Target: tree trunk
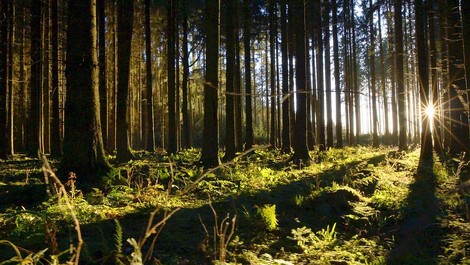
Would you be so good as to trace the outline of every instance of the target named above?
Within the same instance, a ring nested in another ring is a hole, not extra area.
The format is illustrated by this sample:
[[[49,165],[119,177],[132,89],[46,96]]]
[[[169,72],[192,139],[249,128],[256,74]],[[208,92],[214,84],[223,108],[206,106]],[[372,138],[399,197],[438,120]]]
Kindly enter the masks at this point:
[[[58,21],[58,0],[51,0],[51,19],[52,25],[51,32],[52,36],[51,41],[51,52],[52,57],[51,59],[52,63],[51,67],[52,77],[52,108],[51,131],[51,155],[58,156],[62,154],[61,149],[60,110],[59,106],[60,104],[60,98],[59,75],[59,48],[58,44],[59,40]]]
[[[145,138],[146,140],[145,147],[147,151],[153,152],[155,148],[154,120],[154,115],[153,108],[154,104],[153,93],[152,61],[151,40],[150,15],[150,0],[145,0],[145,25],[144,23],[145,31],[145,38],[146,70],[146,111],[147,113],[145,122],[146,126],[147,131],[143,133],[147,136]],[[183,103],[184,101],[184,95],[185,87],[184,76],[183,78]],[[184,122],[184,115],[183,120]],[[189,131],[188,136],[189,138]],[[187,86],[187,80],[186,83]],[[187,115],[187,109],[186,112]]]
[[[404,83],[404,69],[403,38],[402,15],[402,0],[394,0],[394,4],[395,40],[395,49],[396,71],[397,90],[398,104],[399,128],[399,150],[407,150],[407,134],[406,136],[407,128],[406,105],[406,97]]]
[[[118,40],[117,44],[118,52],[118,79],[117,102],[117,140],[117,152],[116,159],[121,162],[126,162],[134,158],[133,154],[131,152],[129,142],[129,127],[128,106],[127,102],[129,93],[130,61],[133,24],[133,19],[134,5],[133,1],[119,0],[117,3],[118,12],[117,27]]]
[[[322,30],[323,22],[321,16],[321,0],[316,0],[314,7],[316,14],[313,16],[317,19],[315,23],[316,25],[315,35],[316,41],[316,57],[317,89],[317,93],[318,97],[317,102],[316,113],[318,146],[320,151],[326,150],[325,128],[324,115],[324,82],[323,73],[324,75],[323,66],[323,43]]]
[[[420,105],[421,113],[425,113],[425,109],[430,103],[429,75],[428,60],[427,30],[427,19],[425,7],[422,0],[414,0],[415,10],[416,42],[418,65],[418,74],[420,97]],[[431,129],[431,119],[434,117],[425,115],[422,116],[421,141],[421,149],[419,166],[423,166],[425,161],[432,161],[433,155],[433,151]]]
[[[8,112],[7,112],[8,82],[8,75],[7,71],[8,65],[8,24],[9,20],[7,16],[3,20],[0,26],[0,69],[2,69],[0,72],[0,159],[8,159],[7,149],[8,143],[7,120]],[[1,1],[0,6],[0,11],[4,14],[8,14],[9,1]]]
[[[190,141],[191,137],[190,122],[188,110],[188,90],[189,68],[189,62],[188,39],[188,11],[186,6],[188,2],[184,0],[184,5],[185,7],[183,17],[182,25],[183,29],[182,52],[183,75],[182,80],[182,148],[188,148],[191,146]]]
[[[67,92],[67,100],[65,106],[65,122],[64,153],[61,165],[62,174],[73,172],[78,175],[78,181],[87,185],[99,184],[101,180],[97,178],[108,173],[111,168],[105,158],[101,133],[99,110],[100,112],[98,89],[98,62],[96,46],[97,37],[95,0],[83,0],[79,1],[70,1],[68,7],[68,20],[67,35],[74,38],[67,38],[67,59],[66,64]],[[61,175],[65,180],[68,176]]]
[[[310,157],[308,151],[306,136],[306,127],[307,123],[306,116],[306,99],[307,95],[306,82],[306,73],[305,68],[306,64],[305,29],[305,8],[303,0],[295,0],[293,3],[293,14],[296,31],[294,32],[295,40],[295,55],[296,91],[297,109],[295,123],[295,136],[297,139],[294,148],[293,160],[297,163],[309,163]]]
[[[288,57],[288,43],[289,41],[287,31],[287,16],[286,9],[287,1],[283,0],[281,2],[281,39],[282,73],[282,133],[282,149],[283,153],[291,153],[290,130],[290,99],[292,96],[289,92],[289,73],[288,64],[289,66]]]
[[[271,103],[270,116],[271,123],[270,132],[270,143],[271,147],[276,148],[276,118],[275,116],[277,103],[276,103],[275,68],[275,51],[276,47],[275,42],[275,38],[277,33],[276,26],[276,0],[271,0],[268,2],[269,16],[269,35],[270,57],[270,85],[271,95],[270,99]]]
[[[326,147],[330,148],[334,146],[333,129],[332,109],[331,88],[331,67],[330,31],[330,3],[327,1],[325,1],[324,20],[323,24],[324,26],[324,31],[325,61],[325,82],[326,104],[326,115],[327,119],[326,132]]]
[[[389,110],[387,93],[386,84],[386,70],[385,66],[383,42],[382,36],[381,17],[380,8],[377,10],[378,14],[378,20],[379,40],[380,60],[381,82],[381,87],[383,99],[384,112],[385,136],[385,144],[388,145],[390,144],[390,140],[389,117]]]
[[[206,0],[206,35],[206,64],[204,90],[204,116],[203,141],[201,161],[205,168],[215,167],[219,164],[218,155],[218,121],[217,117],[218,103],[217,95],[218,87],[218,58],[219,40],[218,19],[219,9],[218,0]]]
[[[338,11],[337,0],[332,0],[332,16],[333,32],[333,36],[334,70],[335,87],[336,93],[335,92],[336,114],[336,147],[341,148],[343,147],[342,125],[341,108],[341,87],[340,76],[339,55],[338,32]]]
[[[369,0],[370,12],[369,22],[370,38],[370,74],[371,78],[370,80],[371,84],[372,100],[372,120],[373,142],[373,147],[379,147],[378,130],[378,116],[377,109],[376,82],[375,59],[375,31],[373,23],[373,16],[374,12],[372,10],[373,6],[372,5],[372,0]]]
[[[98,32],[98,45],[99,52],[98,56],[99,66],[99,82],[100,104],[100,116],[102,132],[103,142],[105,148],[107,148],[108,136],[108,104],[107,97],[106,58],[106,34],[105,29],[106,25],[105,6],[105,0],[97,0]]]
[[[175,63],[176,57],[176,49],[175,51],[176,40],[175,35],[176,27],[175,23],[176,19],[176,7],[175,0],[167,0],[168,7],[167,14],[167,44],[168,54],[167,58],[168,86],[168,147],[167,151],[171,154],[178,152],[177,139],[176,110],[176,77],[175,73],[176,69]]]
[[[235,63],[235,47],[234,16],[233,12],[235,12],[234,7],[234,1],[227,1],[227,6],[225,7],[226,15],[226,30],[225,28],[226,36],[226,107],[226,122],[225,153],[224,160],[230,160],[234,158],[236,153],[235,142],[235,119],[234,105]]]

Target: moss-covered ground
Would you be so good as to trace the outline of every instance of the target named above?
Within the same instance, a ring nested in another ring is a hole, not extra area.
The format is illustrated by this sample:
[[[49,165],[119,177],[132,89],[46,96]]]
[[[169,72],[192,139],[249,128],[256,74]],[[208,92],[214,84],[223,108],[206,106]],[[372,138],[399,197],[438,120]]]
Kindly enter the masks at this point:
[[[79,176],[64,183],[68,195],[56,194],[58,186],[49,184],[49,195],[44,182],[43,161],[17,156],[12,160],[0,162],[0,264],[15,264],[29,261],[33,264],[56,264],[76,260],[74,248],[77,244],[77,234],[71,213],[65,202],[68,199],[78,222],[83,240],[79,264],[343,264],[470,264],[470,176],[468,165],[463,159],[436,158],[418,172],[419,150],[400,152],[390,148],[349,147],[342,149],[332,149],[324,153],[312,152],[312,164],[303,168],[289,163],[289,156],[260,147],[249,154],[237,157],[234,162],[206,172],[199,165],[200,151],[193,148],[168,157],[164,154],[136,153],[137,159],[125,164],[114,164],[115,172],[108,178],[106,187],[101,189],[86,189]],[[58,162],[51,160],[52,170]]]

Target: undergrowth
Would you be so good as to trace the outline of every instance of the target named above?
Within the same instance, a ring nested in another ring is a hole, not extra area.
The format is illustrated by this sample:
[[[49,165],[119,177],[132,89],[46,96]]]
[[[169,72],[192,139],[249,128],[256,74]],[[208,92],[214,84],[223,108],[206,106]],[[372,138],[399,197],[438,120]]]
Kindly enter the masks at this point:
[[[0,209],[0,264],[61,264],[76,260],[77,240],[82,236],[83,244],[79,260],[84,264],[365,264],[410,263],[421,260],[444,264],[468,264],[470,260],[469,210],[470,196],[464,185],[468,179],[468,163],[463,157],[441,162],[437,159],[433,166],[423,173],[417,174],[419,150],[401,152],[387,148],[374,149],[360,146],[311,153],[314,163],[304,168],[289,163],[289,156],[278,151],[259,148],[240,155],[234,160],[217,168],[205,171],[199,166],[200,150],[191,149],[172,155],[138,152],[134,161],[118,165],[114,175],[108,179],[106,188],[82,192],[81,176],[72,175],[64,187],[66,193],[57,193],[55,185],[49,186],[49,196],[46,191],[39,161],[20,157],[15,165],[5,162],[0,169],[0,194],[5,200]],[[58,161],[51,161],[51,172]],[[416,235],[417,240],[410,240],[408,235]],[[426,247],[433,251],[420,251]],[[77,234],[77,225],[82,235]]]

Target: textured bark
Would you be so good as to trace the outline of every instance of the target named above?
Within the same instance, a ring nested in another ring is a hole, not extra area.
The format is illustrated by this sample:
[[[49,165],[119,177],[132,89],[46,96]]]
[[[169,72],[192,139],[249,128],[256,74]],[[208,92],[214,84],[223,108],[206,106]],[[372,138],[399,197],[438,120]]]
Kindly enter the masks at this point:
[[[134,1],[118,0],[117,5],[117,32],[118,36],[117,40],[118,70],[117,108],[117,115],[116,124],[117,122],[116,135],[117,152],[116,159],[121,162],[126,162],[134,158],[133,154],[131,153],[129,139],[129,127],[128,106],[127,102],[129,93],[130,58],[131,52],[131,46],[133,23]]]
[[[289,66],[288,57],[288,43],[289,41],[287,31],[287,18],[286,9],[287,1],[283,0],[281,2],[281,39],[282,73],[282,96],[283,94],[282,103],[282,151],[285,153],[291,153],[290,128],[290,99],[291,95],[289,93],[289,73],[288,64]]]
[[[375,31],[373,23],[373,13],[371,10],[369,19],[370,41],[370,74],[371,78],[370,80],[371,84],[372,100],[372,122],[373,140],[372,144],[374,148],[379,146],[378,131],[378,124],[377,101],[376,79],[375,62]],[[369,5],[372,11],[372,0],[369,0]]]
[[[67,99],[65,106],[65,119],[64,152],[60,171],[64,174],[71,172],[77,173],[77,181],[86,185],[92,185],[100,182],[100,177],[108,173],[111,169],[105,158],[100,125],[98,83],[98,74],[97,42],[95,0],[83,0],[79,1],[70,1],[68,8],[68,22],[67,35],[75,38],[67,38],[67,59],[66,63]],[[61,176],[66,179],[65,175]]]
[[[41,13],[42,5],[41,1],[32,1],[31,10],[31,63],[31,79],[30,84],[31,88],[30,95],[30,106],[28,112],[28,121],[26,125],[27,143],[28,154],[33,157],[37,157],[39,151],[41,151],[40,146],[40,139],[42,132],[40,124],[41,124],[41,114],[40,110],[42,93],[41,92],[41,84],[42,80],[41,75],[42,64],[41,57],[41,42],[42,38],[41,29]]]
[[[244,25],[243,34],[245,62],[245,113],[246,117],[245,146],[245,150],[250,149],[253,145],[253,122],[252,99],[252,87],[251,78],[252,80],[251,71],[251,30],[250,31],[251,23],[251,0],[243,0]]]
[[[8,141],[7,122],[7,111],[8,79],[8,75],[7,71],[8,65],[8,19],[4,19],[0,26],[0,159],[8,159],[7,150]],[[7,13],[9,1],[1,1],[0,6],[0,12]]]
[[[59,39],[58,24],[58,0],[51,0],[51,32],[52,36],[51,43],[51,49],[52,63],[51,67],[52,77],[52,108],[51,131],[51,154],[54,156],[58,156],[62,154],[61,141],[60,116],[59,103],[60,105],[59,76],[59,50],[58,43]]]
[[[168,147],[167,151],[171,154],[178,152],[177,137],[176,114],[176,77],[175,73],[176,69],[175,62],[176,58],[175,41],[176,43],[175,33],[176,29],[175,22],[175,16],[176,12],[175,7],[175,0],[167,0],[168,7],[167,14],[167,48],[168,52],[167,59],[168,87]]]
[[[398,106],[399,128],[399,140],[398,145],[400,150],[407,150],[407,134],[406,136],[407,128],[406,103],[406,95],[404,81],[404,65],[403,42],[402,12],[402,0],[394,0],[394,7],[395,37],[395,45],[396,75],[396,79]]]
[[[306,82],[306,71],[305,67],[306,63],[305,30],[304,15],[305,8],[303,0],[295,0],[293,3],[293,14],[296,31],[294,32],[295,40],[295,55],[296,91],[297,109],[295,123],[295,129],[294,133],[296,138],[296,143],[294,146],[293,160],[297,163],[304,162],[309,163],[310,157],[308,151],[306,136],[306,127],[307,123],[306,116],[306,99],[307,95]]]
[[[182,25],[183,29],[182,52],[183,75],[182,80],[182,148],[189,148],[191,145],[190,141],[191,139],[190,120],[188,110],[188,90],[189,68],[189,62],[188,39],[188,19],[187,14],[188,10],[184,10]]]
[[[204,167],[208,168],[216,166],[219,164],[218,153],[218,117],[217,119],[218,101],[217,95],[218,87],[218,51],[219,47],[218,14],[219,7],[218,4],[218,0],[206,0],[206,33],[206,66],[205,73],[204,96],[204,124],[203,141],[201,161]]]
[[[336,147],[340,148],[343,147],[342,123],[341,110],[341,89],[340,76],[339,55],[338,32],[338,8],[337,0],[333,0],[332,5],[333,11],[332,9],[333,43],[334,76],[335,82],[335,86],[336,94],[335,92],[336,114]]]
[[[331,9],[329,1],[325,1],[324,20],[323,25],[324,23],[324,35],[325,57],[325,83],[326,105],[325,103],[326,109],[326,147],[330,148],[334,146],[333,129],[332,108],[331,93],[332,95],[331,88],[331,62],[330,31],[330,13],[329,15]]]
[[[105,18],[105,0],[97,0],[98,35],[99,41],[98,45],[99,53],[98,57],[99,65],[99,83],[100,105],[100,116],[102,132],[103,142],[105,148],[107,147],[108,137],[108,103],[107,96],[106,59],[106,45]]]
[[[145,106],[147,115],[146,116],[146,120],[144,121],[146,130],[144,139],[146,139],[145,147],[147,151],[153,152],[155,148],[154,122],[154,118],[153,105],[154,101],[153,96],[153,88],[152,65],[151,38],[150,19],[150,0],[145,0],[145,20],[144,24],[145,30],[145,43],[146,65],[146,102]],[[184,92],[184,83],[183,81],[183,94]],[[188,136],[189,138],[189,131]]]

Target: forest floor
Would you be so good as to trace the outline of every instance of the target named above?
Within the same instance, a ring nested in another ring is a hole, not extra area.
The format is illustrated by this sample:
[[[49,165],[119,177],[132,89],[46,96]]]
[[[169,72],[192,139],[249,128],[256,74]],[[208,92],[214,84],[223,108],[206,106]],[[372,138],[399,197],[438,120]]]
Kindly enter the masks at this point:
[[[460,159],[435,158],[435,162],[417,173],[419,150],[400,152],[390,148],[348,147],[343,149],[332,149],[324,153],[312,152],[313,164],[302,168],[289,163],[289,156],[275,151],[260,148],[248,155],[237,157],[233,163],[224,165],[215,170],[205,171],[196,163],[200,157],[199,150],[191,149],[169,157],[163,154],[136,153],[137,159],[125,164],[114,164],[116,169],[106,189],[82,192],[80,175],[64,184],[67,194],[56,194],[53,187],[46,193],[42,161],[19,156],[12,160],[0,162],[0,264],[16,264],[29,259],[32,264],[56,264],[77,258],[68,252],[78,243],[73,221],[78,221],[83,241],[79,264],[330,264],[470,264],[470,188],[461,183],[467,183],[470,176],[468,164]],[[70,202],[75,218],[67,207],[66,200]],[[52,169],[58,165],[57,161],[51,160]]]

